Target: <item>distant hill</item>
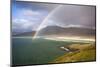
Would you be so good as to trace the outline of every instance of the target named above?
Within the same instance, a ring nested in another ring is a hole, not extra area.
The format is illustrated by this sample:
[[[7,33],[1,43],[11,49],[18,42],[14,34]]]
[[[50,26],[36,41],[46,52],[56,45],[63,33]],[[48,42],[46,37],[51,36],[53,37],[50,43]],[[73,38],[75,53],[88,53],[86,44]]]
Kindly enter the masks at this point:
[[[62,36],[87,36],[85,37],[90,36],[92,36],[90,37],[95,36],[95,29],[83,28],[75,27],[71,27],[65,28],[57,26],[50,26],[43,28],[41,31],[40,30],[38,35],[41,36],[49,35]]]
[[[38,36],[53,36],[51,35],[56,36],[77,36],[90,37],[95,37],[95,29],[83,28],[75,27],[71,27],[65,28],[57,26],[48,26],[42,29],[38,32]],[[33,35],[37,32],[35,31],[30,31],[32,32],[27,32],[15,34],[12,36],[35,36]]]
[[[15,36],[34,36],[35,32],[36,31],[30,31],[32,32],[27,32],[16,34],[12,35]]]

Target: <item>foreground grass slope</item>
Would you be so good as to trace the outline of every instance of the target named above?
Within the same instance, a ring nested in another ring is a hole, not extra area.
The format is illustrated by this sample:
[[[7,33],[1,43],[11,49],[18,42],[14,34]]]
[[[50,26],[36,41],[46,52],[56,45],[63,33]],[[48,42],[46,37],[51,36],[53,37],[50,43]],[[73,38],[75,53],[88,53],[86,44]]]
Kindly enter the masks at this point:
[[[70,62],[75,62],[88,61],[95,61],[96,59],[96,47],[93,43],[92,45],[90,44],[82,44],[84,45],[78,44],[73,44],[69,46],[65,46],[66,48],[73,49],[71,50],[77,49],[77,51],[66,53],[64,54],[66,55],[64,55],[60,57],[59,57],[53,61],[49,63],[57,63]]]

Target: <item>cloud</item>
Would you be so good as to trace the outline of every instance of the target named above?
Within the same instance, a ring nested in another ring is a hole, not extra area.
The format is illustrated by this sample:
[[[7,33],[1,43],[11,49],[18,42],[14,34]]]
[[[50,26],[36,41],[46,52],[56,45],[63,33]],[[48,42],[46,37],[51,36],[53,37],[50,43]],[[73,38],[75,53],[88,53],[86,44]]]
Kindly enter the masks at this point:
[[[42,22],[51,11],[58,6],[60,5],[56,4],[51,4],[37,3],[33,2],[35,3],[21,2],[16,2],[16,5],[12,5],[15,6],[12,14],[13,14],[12,17],[13,17],[12,20],[12,30],[16,32],[21,32],[36,31],[38,27],[39,27]],[[60,8],[51,15],[46,22],[47,23],[44,23],[42,27],[51,26],[55,25],[65,27],[82,27],[95,28],[95,7],[91,6],[83,6],[67,5],[62,5],[62,7]],[[16,6],[16,10],[15,8]]]
[[[95,28],[95,19],[96,21],[95,16],[95,7],[93,6],[84,6],[70,5],[61,5],[63,6],[56,11],[49,17],[47,21],[44,22],[49,23],[49,19],[50,20],[54,21],[54,25],[63,26],[61,27],[75,26],[75,27],[78,26],[89,28]]]
[[[20,32],[21,34],[21,32],[36,31],[39,26],[47,15],[57,6],[57,4],[53,4],[39,3],[32,2],[31,4],[31,2],[27,2],[15,1],[16,2],[11,2],[13,3],[12,6],[12,31],[15,32]]]
[[[42,11],[43,10],[39,11],[35,11],[31,9],[22,9],[21,11],[22,15],[27,16],[35,16],[33,17],[38,16],[44,15],[42,14],[45,12],[46,14],[46,11]]]
[[[17,16],[12,19],[12,27],[13,31],[18,32],[24,32],[33,31],[31,30],[35,31],[36,31],[36,30],[41,23],[43,19],[44,19],[47,14],[45,11],[35,11],[31,9],[24,9],[20,10],[20,12],[17,12]]]
[[[18,30],[21,32],[26,32],[24,31],[28,32],[26,31],[32,31],[34,26],[36,25],[34,24],[35,23],[27,19],[15,19],[12,24],[12,29],[16,31],[17,30]],[[35,28],[36,28],[37,27],[35,27]],[[20,30],[21,30],[22,31],[20,31]]]

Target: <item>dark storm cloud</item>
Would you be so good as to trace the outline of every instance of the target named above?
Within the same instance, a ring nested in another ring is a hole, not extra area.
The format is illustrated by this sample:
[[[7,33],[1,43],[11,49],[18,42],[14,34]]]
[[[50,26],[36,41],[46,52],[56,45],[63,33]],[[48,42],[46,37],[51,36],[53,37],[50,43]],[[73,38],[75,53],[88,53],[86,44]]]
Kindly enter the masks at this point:
[[[59,6],[57,4],[53,4],[41,3],[36,2],[24,1],[16,1],[15,4],[18,4],[17,7],[22,8],[20,7],[24,8],[22,7],[35,10],[42,10],[40,9],[50,11],[57,6]]]

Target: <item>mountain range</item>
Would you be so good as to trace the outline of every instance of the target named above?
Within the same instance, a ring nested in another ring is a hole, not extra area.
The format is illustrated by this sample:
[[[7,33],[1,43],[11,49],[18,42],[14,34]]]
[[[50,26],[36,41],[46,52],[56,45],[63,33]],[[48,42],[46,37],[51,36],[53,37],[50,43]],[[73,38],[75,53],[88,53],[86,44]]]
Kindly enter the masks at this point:
[[[77,36],[90,37],[94,37],[95,35],[95,29],[86,28],[76,27],[71,27],[65,28],[57,26],[49,26],[47,27],[46,27],[41,30],[40,30],[38,35],[40,36],[53,35],[57,36],[55,35],[60,36]]]
[[[42,29],[38,32],[38,36],[76,36],[89,37],[95,37],[95,33],[96,35],[95,31],[97,30],[88,28],[74,27],[67,27],[69,28],[65,27],[67,28],[56,26],[48,26]],[[16,36],[35,36],[33,35],[37,32],[36,31],[32,31],[30,32],[26,32],[19,34],[13,35]]]

